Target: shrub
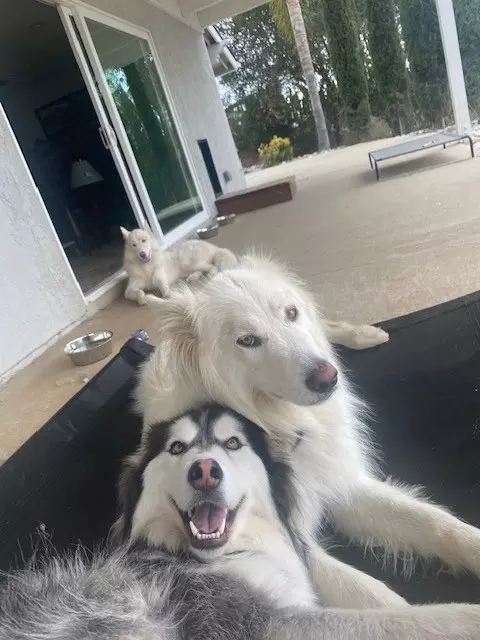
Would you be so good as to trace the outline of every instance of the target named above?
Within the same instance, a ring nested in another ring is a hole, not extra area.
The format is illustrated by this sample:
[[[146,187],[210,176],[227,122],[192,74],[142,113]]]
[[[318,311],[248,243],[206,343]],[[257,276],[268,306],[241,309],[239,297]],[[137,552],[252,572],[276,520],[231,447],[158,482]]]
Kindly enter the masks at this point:
[[[258,153],[264,165],[267,167],[273,166],[292,159],[293,157],[293,150],[289,137],[282,138],[274,135],[270,142],[262,145],[258,148]]]

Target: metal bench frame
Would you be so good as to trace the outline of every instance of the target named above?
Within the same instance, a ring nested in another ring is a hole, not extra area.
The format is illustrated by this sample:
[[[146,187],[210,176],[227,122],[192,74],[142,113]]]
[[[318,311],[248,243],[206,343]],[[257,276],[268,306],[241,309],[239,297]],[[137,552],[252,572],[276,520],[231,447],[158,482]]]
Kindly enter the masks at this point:
[[[403,143],[370,152],[368,153],[371,168],[375,169],[377,183],[379,180],[378,162],[421,151],[425,151],[442,145],[445,150],[447,144],[468,140],[470,144],[471,157],[475,157],[473,142],[471,136],[467,134],[453,134],[442,132],[428,136],[413,138]]]

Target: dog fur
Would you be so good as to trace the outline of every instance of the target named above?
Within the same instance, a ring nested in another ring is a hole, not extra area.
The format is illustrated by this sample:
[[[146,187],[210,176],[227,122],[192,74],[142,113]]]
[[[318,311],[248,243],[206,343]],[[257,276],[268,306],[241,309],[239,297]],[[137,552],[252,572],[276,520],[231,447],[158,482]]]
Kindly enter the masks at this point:
[[[319,531],[327,521],[351,540],[370,548],[381,549],[395,560],[417,557],[438,558],[452,569],[467,569],[480,577],[480,531],[420,497],[418,490],[382,480],[372,458],[372,448],[363,420],[364,406],[352,391],[328,340],[324,325],[312,299],[301,282],[276,262],[247,256],[235,267],[219,273],[195,292],[185,288],[169,300],[156,303],[158,320],[162,327],[162,341],[141,371],[137,397],[138,408],[144,419],[144,443],[152,426],[199,404],[213,400],[229,406],[263,428],[268,435],[270,451],[275,460],[289,465],[293,470],[289,517],[290,527],[307,548],[308,562],[318,597],[329,606],[362,608],[404,606],[404,600],[380,581],[331,557],[318,542]],[[330,393],[313,392],[306,386],[306,376],[319,361],[327,362],[338,370],[338,382]],[[257,336],[259,344],[253,348],[240,345],[246,336]],[[289,319],[292,308],[296,309],[295,320]]]
[[[188,279],[192,281],[199,278],[203,275],[211,275],[219,269],[234,265],[237,260],[234,254],[228,250],[220,248],[201,240],[191,240],[185,241],[170,249],[161,249],[151,231],[147,229],[136,229],[131,232],[120,226],[121,233],[124,239],[124,267],[128,276],[128,282],[124,298],[135,301],[140,305],[145,305],[145,292],[158,291],[163,298],[169,297],[171,286],[181,279]]]
[[[189,640],[193,638],[217,640],[292,640],[299,637],[310,640],[476,640],[480,626],[480,606],[471,605],[445,605],[362,611],[323,608],[314,593],[305,564],[296,552],[289,532],[277,515],[270,482],[279,472],[269,455],[262,431],[247,420],[218,406],[211,406],[151,427],[144,447],[129,460],[121,485],[123,512],[116,533],[127,535],[137,544],[112,552],[96,553],[92,559],[81,553],[12,575],[0,592],[0,640]],[[206,499],[213,508],[227,509],[229,521],[221,537],[201,541],[191,530],[189,518],[195,519],[195,510],[204,508]],[[190,473],[203,464],[201,476]],[[289,481],[289,469],[283,468],[285,482]],[[216,487],[202,481],[215,479]]]

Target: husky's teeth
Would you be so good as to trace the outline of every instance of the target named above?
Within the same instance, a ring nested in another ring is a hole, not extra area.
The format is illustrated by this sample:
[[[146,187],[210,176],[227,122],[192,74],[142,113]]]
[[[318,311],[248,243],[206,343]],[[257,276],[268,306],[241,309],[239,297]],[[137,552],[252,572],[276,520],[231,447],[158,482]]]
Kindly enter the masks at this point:
[[[191,522],[192,530],[193,533],[193,527],[195,528],[194,537],[199,540],[217,539],[221,537],[222,534],[218,531],[214,533],[207,534],[201,533]]]
[[[226,518],[225,518],[222,523],[218,530],[219,535],[223,535],[223,534],[225,530],[226,522]]]
[[[189,520],[189,525],[193,536],[198,540],[218,539],[224,534],[226,526],[226,517],[222,523],[218,530],[212,533],[208,533],[208,534],[200,532],[192,520]]]

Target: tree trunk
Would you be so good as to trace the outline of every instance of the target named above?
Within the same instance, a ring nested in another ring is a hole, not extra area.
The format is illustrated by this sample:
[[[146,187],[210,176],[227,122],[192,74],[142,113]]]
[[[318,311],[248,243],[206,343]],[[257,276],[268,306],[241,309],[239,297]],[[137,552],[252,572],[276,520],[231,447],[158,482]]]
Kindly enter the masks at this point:
[[[302,12],[299,0],[286,0],[295,42],[299,57],[303,75],[306,83],[311,104],[318,144],[319,151],[330,149],[330,145],[323,108],[321,103],[317,81],[314,69],[309,46]]]

